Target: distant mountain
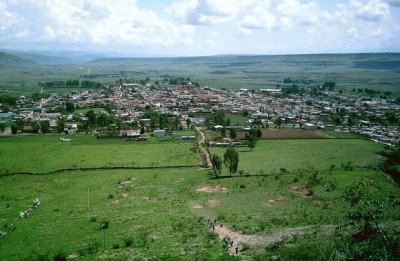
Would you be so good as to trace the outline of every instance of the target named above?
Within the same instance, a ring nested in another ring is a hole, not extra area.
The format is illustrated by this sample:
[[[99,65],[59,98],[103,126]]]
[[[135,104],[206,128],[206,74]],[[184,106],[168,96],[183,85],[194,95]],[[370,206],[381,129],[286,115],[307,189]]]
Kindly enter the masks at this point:
[[[15,55],[3,52],[0,52],[0,67],[14,67],[18,66],[18,67],[22,66],[26,66],[26,65],[30,66],[34,63],[28,59],[16,56]]]

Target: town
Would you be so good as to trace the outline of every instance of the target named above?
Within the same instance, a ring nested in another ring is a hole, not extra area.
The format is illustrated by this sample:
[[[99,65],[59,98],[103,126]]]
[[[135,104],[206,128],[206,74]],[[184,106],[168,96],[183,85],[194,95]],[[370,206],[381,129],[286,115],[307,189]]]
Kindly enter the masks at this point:
[[[254,125],[265,128],[302,129],[309,131],[332,131],[357,134],[391,147],[396,146],[400,141],[399,119],[400,115],[400,103],[390,97],[390,92],[379,96],[360,95],[360,89],[345,93],[332,82],[324,82],[316,88],[305,88],[283,87],[272,89],[218,89],[201,85],[197,82],[193,84],[189,79],[182,84],[176,81],[148,83],[148,79],[132,83],[121,81],[117,83],[79,92],[75,91],[69,94],[47,93],[45,87],[33,97],[20,96],[10,101],[4,98],[0,107],[4,109],[0,114],[0,124],[12,126],[5,133],[9,135],[20,133],[43,133],[50,132],[57,133],[95,132],[99,137],[116,136],[145,141],[148,137],[143,133],[152,131],[155,136],[163,136],[175,130],[187,129],[195,126],[218,130],[227,127],[247,131]],[[212,116],[217,112],[245,117],[246,121],[241,126]]]

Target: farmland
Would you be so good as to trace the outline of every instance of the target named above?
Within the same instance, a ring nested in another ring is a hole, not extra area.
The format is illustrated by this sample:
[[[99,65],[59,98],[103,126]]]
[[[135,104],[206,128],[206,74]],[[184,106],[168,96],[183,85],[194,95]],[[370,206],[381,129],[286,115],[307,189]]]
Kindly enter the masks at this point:
[[[224,226],[215,230],[220,233],[222,228],[246,236],[244,241],[238,241],[242,257],[265,255],[264,246],[273,239],[286,241],[290,244],[307,241],[307,233],[313,233],[317,238],[329,232],[331,228],[341,223],[348,206],[343,202],[342,193],[347,185],[366,178],[372,180],[377,186],[376,194],[382,196],[398,194],[398,188],[377,171],[357,167],[353,171],[335,170],[325,170],[332,164],[338,165],[351,160],[356,167],[376,163],[380,158],[375,153],[383,149],[381,145],[358,139],[325,139],[321,140],[299,140],[261,141],[252,153],[245,148],[240,149],[240,168],[250,174],[262,174],[262,176],[245,176],[232,178],[214,179],[211,171],[197,168],[171,169],[73,171],[48,175],[19,175],[0,177],[0,226],[2,231],[8,231],[8,236],[0,240],[0,259],[7,260],[49,258],[59,255],[80,255],[81,260],[105,259],[164,258],[191,260],[195,258],[216,259],[221,258],[223,244],[206,224],[207,219],[215,219]],[[8,167],[10,172],[41,170],[22,151],[35,149],[46,157],[36,159],[42,163],[41,169],[51,170],[76,164],[80,166],[103,166],[108,158],[115,157],[112,162],[117,165],[150,166],[155,163],[165,166],[177,164],[173,157],[187,158],[186,164],[198,164],[198,156],[189,150],[192,145],[173,141],[159,142],[155,140],[138,145],[118,140],[97,140],[91,136],[73,136],[70,144],[59,143],[54,135],[2,139],[1,164]],[[18,216],[38,196],[43,203],[25,220]],[[301,229],[306,235],[289,239],[285,236],[272,236],[288,229]],[[384,222],[389,223],[400,219],[399,212],[394,209],[388,209]],[[304,186],[313,191],[312,195],[303,196],[295,190]],[[300,170],[285,176],[277,170],[283,166],[290,170]],[[333,249],[329,248],[318,253],[325,258]],[[100,224],[108,220],[108,229],[100,229]],[[80,162],[76,157],[85,157],[89,162]],[[53,156],[70,152],[70,157]],[[212,152],[223,153],[222,149],[213,149]],[[240,239],[231,232],[233,240]],[[300,169],[315,170],[309,172]]]
[[[391,91],[395,97],[400,94],[398,88],[399,54],[342,54],[318,55],[256,56],[222,56],[200,57],[170,58],[130,58],[78,59],[66,61],[64,57],[37,55],[33,58],[19,53],[10,56],[9,63],[5,63],[0,71],[0,87],[5,90],[20,93],[29,93],[40,90],[37,82],[43,82],[57,80],[76,79],[84,75],[89,75],[91,79],[107,84],[113,83],[121,78],[134,79],[149,77],[151,81],[163,80],[163,76],[177,77],[183,75],[197,81],[201,82],[203,86],[232,89],[247,88],[251,89],[268,88],[274,88],[279,84],[283,87],[283,78],[288,77],[297,82],[308,81],[315,83],[321,83],[325,81],[336,81],[338,87],[346,91],[350,91],[355,88],[367,88],[382,91]],[[74,90],[66,88],[54,88],[48,91],[66,92]],[[7,55],[0,52],[0,57]]]

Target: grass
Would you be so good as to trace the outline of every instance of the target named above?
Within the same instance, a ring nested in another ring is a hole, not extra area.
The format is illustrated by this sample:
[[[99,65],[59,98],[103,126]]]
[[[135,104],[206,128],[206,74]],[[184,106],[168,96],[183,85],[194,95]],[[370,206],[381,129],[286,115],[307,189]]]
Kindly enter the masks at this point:
[[[239,170],[244,170],[250,173],[255,174],[259,172],[270,173],[279,173],[281,168],[291,171],[302,169],[329,169],[332,164],[338,167],[342,164],[350,161],[353,165],[360,166],[375,165],[380,158],[376,153],[383,150],[383,146],[379,144],[369,141],[360,139],[322,139],[320,140],[259,140],[256,147],[252,152],[247,148],[237,148],[240,160],[239,166]],[[222,156],[226,148],[211,148],[211,153],[216,153]]]
[[[193,141],[185,141],[167,142],[159,143],[156,138],[151,138],[149,142],[128,142],[121,139],[97,139],[93,136],[82,135],[64,136],[72,140],[68,143],[59,142],[59,135],[45,135],[43,136],[20,136],[0,139],[0,164],[1,174],[16,172],[47,172],[65,168],[110,167],[116,166],[135,167],[154,167],[161,166],[194,165],[199,164],[200,160],[198,154],[190,151],[193,146]]]
[[[105,111],[105,109],[103,108],[96,107],[94,108],[87,108],[75,109],[74,112],[75,113],[81,114],[79,113],[86,114],[88,111],[93,110],[95,112]]]
[[[185,170],[151,170],[72,172],[46,176],[16,176],[0,178],[0,185],[2,189],[0,193],[0,227],[2,231],[8,231],[8,236],[0,241],[0,259],[7,260],[35,259],[39,256],[53,256],[61,251],[67,254],[80,253],[82,260],[107,259],[146,258],[160,259],[167,255],[172,256],[174,260],[217,259],[222,252],[222,243],[218,240],[210,238],[208,229],[202,225],[207,218],[215,218],[226,226],[245,234],[267,235],[282,228],[314,225],[339,224],[347,208],[341,197],[342,190],[349,184],[363,178],[372,179],[381,189],[380,194],[396,193],[398,189],[375,171],[356,170],[351,172],[337,171],[318,174],[318,183],[311,187],[314,193],[312,197],[303,197],[291,191],[291,187],[309,184],[309,174],[261,177],[242,177],[231,179],[208,179],[208,171],[192,169]],[[26,209],[35,197],[40,197],[42,204],[26,219],[20,219],[17,213]],[[228,189],[228,193],[202,193],[195,190],[204,186],[223,186]],[[105,232],[106,237],[105,252],[103,250],[104,231],[99,229],[102,221],[109,221],[109,227]],[[386,216],[387,221],[400,219],[399,213],[391,209]],[[268,206],[266,202],[279,196],[283,198],[282,202]],[[221,204],[217,206],[209,206],[208,201],[219,199]],[[251,249],[244,253],[251,256],[256,249]],[[10,229],[12,223],[16,230]]]
[[[248,121],[248,117],[239,114],[235,114],[227,113],[225,115],[225,119],[229,119],[231,124],[231,126],[244,126],[246,125]]]

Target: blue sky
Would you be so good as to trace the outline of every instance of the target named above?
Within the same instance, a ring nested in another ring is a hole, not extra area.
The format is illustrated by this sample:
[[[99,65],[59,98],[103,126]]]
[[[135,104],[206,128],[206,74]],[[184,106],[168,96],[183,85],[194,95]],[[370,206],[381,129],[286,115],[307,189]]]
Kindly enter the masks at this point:
[[[119,0],[0,0],[0,48],[4,49],[74,51],[111,53],[129,56],[190,56],[224,54],[287,54],[310,53],[388,52],[400,52],[400,0],[342,0],[336,1],[324,0],[320,1],[298,0]]]

